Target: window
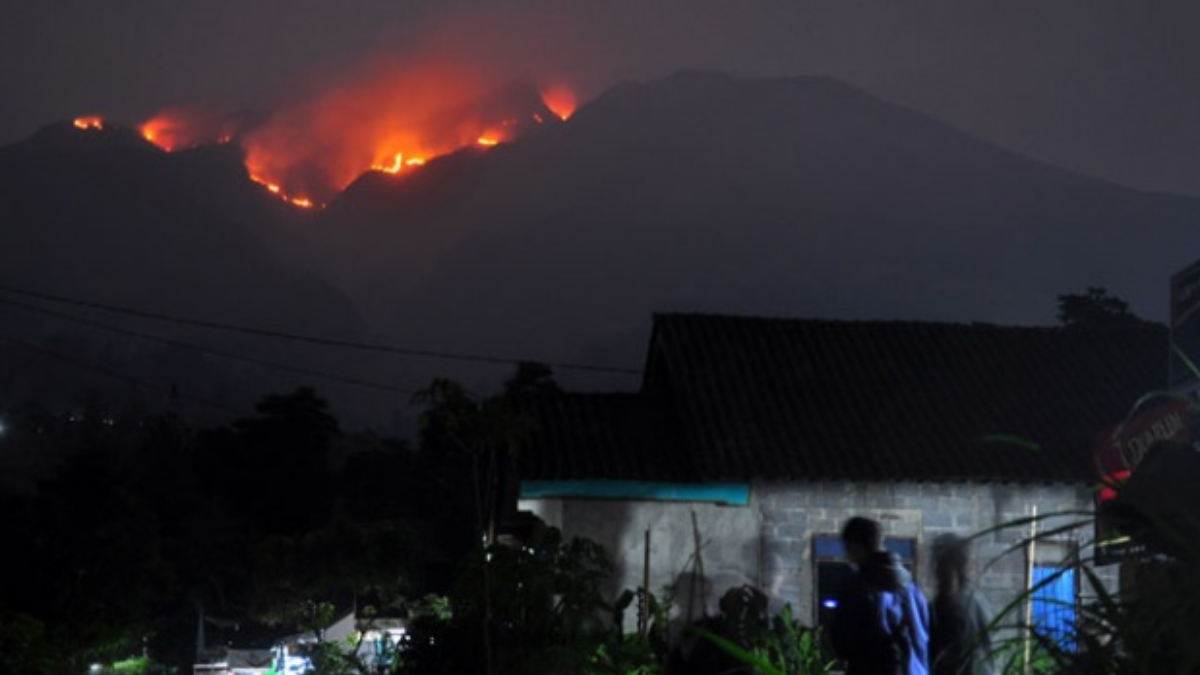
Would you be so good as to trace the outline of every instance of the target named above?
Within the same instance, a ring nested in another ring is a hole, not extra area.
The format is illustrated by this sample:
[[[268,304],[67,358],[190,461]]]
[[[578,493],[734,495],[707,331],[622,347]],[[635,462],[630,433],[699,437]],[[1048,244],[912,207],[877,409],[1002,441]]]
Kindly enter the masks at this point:
[[[813,542],[813,557],[815,574],[814,585],[816,590],[815,605],[815,622],[825,630],[829,630],[842,583],[853,571],[846,558],[840,536],[834,535],[815,535]],[[884,543],[885,549],[897,555],[905,566],[911,570],[915,570],[916,560],[916,540],[909,538],[886,538]]]

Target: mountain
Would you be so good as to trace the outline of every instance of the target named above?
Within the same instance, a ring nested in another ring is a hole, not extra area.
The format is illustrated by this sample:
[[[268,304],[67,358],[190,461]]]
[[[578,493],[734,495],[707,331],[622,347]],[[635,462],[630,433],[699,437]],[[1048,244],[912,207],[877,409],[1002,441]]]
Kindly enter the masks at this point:
[[[0,284],[166,314],[294,332],[356,337],[362,335],[363,321],[349,299],[317,275],[294,266],[263,242],[256,229],[277,229],[296,215],[247,180],[236,153],[216,147],[168,155],[145,141],[133,130],[112,126],[84,130],[65,122],[47,127],[25,141],[0,149]],[[240,391],[237,382],[247,377],[235,367],[219,368],[199,356],[167,353],[162,343],[145,342],[0,304],[5,337],[39,341],[49,336],[72,336],[61,345],[68,357],[96,360],[125,374],[141,374],[164,386],[177,384],[194,394],[217,395],[240,403],[261,392]],[[4,399],[39,393],[46,381],[37,371],[20,368],[31,362],[30,355],[9,345],[2,358],[10,368]],[[201,331],[153,322],[130,326],[128,319],[93,312],[89,318],[179,339],[200,335]],[[205,344],[218,348],[248,348],[246,336],[205,332]],[[84,378],[64,378],[56,387],[71,397]],[[290,347],[253,345],[257,353],[286,354]],[[3,293],[0,300],[31,300]]]
[[[166,155],[124,129],[86,130],[60,124],[0,152],[0,278],[10,283],[160,311],[321,335],[358,335],[424,350],[639,367],[653,310],[697,311],[810,317],[1049,323],[1058,295],[1104,285],[1150,319],[1164,319],[1167,276],[1200,255],[1200,200],[1141,192],[1038,163],[836,81],[823,78],[745,79],[709,73],[681,73],[662,79],[616,86],[578,110],[565,124],[546,124],[493,148],[468,147],[397,175],[367,172],[318,212],[290,208],[247,179],[235,147],[207,147]],[[451,376],[483,389],[509,373],[510,366],[331,352],[318,356],[271,342],[237,347],[413,389],[435,376]],[[570,386],[636,388],[637,375],[585,375],[559,371]],[[528,89],[510,88],[482,107],[526,111],[539,104]],[[367,410],[348,394],[343,408]]]
[[[1168,275],[1200,254],[1200,201],[1140,192],[1040,164],[835,81],[821,78],[743,79],[707,73],[683,73],[662,80],[615,86],[551,132],[471,158],[450,158],[446,167],[403,181],[356,184],[322,215],[319,231],[329,234],[330,270],[372,318],[412,341],[457,349],[542,355],[547,358],[605,358],[637,366],[650,312],[664,309],[839,318],[892,318],[1019,323],[1049,323],[1057,295],[1104,284],[1153,318],[1163,318]]]

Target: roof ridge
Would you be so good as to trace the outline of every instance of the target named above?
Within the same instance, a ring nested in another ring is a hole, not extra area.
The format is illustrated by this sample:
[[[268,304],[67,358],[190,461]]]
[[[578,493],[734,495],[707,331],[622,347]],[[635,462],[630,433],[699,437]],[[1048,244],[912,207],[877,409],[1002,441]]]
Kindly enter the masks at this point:
[[[1004,332],[1015,332],[1055,334],[1102,334],[1106,335],[1164,329],[1162,325],[1151,321],[1130,325],[1067,326],[1055,324],[1004,324],[974,320],[894,319],[851,319],[777,315],[773,316],[693,311],[659,311],[652,314],[654,326],[662,322],[699,321],[738,323],[850,326],[893,327],[902,326],[951,330],[971,329]]]
[[[622,398],[634,399],[642,398],[642,393],[639,389],[629,391],[575,391],[541,392],[522,393],[513,395],[514,400],[553,400],[586,398],[590,399],[601,398],[611,399]]]

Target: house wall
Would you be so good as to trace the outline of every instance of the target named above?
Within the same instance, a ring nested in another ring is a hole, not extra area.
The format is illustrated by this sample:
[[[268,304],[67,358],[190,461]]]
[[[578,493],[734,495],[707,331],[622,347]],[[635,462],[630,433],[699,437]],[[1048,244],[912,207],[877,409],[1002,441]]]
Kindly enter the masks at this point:
[[[612,594],[642,586],[645,530],[651,530],[650,587],[656,592],[674,583],[677,605],[683,615],[699,616],[703,609],[715,614],[719,597],[728,589],[748,583],[767,591],[776,610],[789,602],[806,623],[815,620],[813,536],[838,534],[845,520],[857,514],[880,519],[888,536],[917,540],[917,578],[930,596],[934,587],[929,551],[930,542],[941,533],[974,534],[1029,516],[1034,505],[1040,515],[1091,510],[1091,491],[1083,486],[1051,485],[1034,486],[954,483],[767,483],[754,486],[750,504],[743,507],[696,503],[607,501],[568,499],[526,501],[521,504],[570,536],[585,536],[605,546],[618,564],[612,584]],[[1025,586],[1027,560],[1025,549],[1009,550],[1030,533],[1027,526],[995,531],[976,541],[973,574],[985,604],[995,611],[1005,607]],[[1062,545],[1042,545],[1035,554],[1040,563],[1053,564],[1073,546],[1085,546],[1092,534],[1090,525],[1055,537]],[[1043,532],[1080,518],[1076,516],[1054,518],[1039,525]],[[697,539],[705,583],[695,578]],[[1115,568],[1101,568],[1100,575],[1115,587]]]
[[[716,600],[726,589],[747,584],[762,586],[759,569],[762,523],[759,509],[750,507],[729,507],[706,503],[572,499],[521,501],[520,508],[533,511],[550,525],[560,528],[566,537],[586,537],[603,545],[617,565],[608,590],[613,598],[625,589],[636,589],[644,586],[645,534],[649,529],[651,538],[650,589],[659,596],[666,585],[676,586],[676,605],[684,616],[701,617],[707,607],[709,614],[717,611]],[[700,542],[701,554],[699,564],[695,555],[697,536]],[[704,575],[695,574],[701,565]]]

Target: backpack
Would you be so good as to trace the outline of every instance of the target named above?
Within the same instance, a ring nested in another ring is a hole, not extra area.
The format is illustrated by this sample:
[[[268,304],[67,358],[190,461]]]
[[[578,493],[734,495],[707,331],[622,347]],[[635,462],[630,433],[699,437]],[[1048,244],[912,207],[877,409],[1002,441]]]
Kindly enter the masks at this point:
[[[912,622],[910,611],[910,593],[908,589],[893,592],[901,604],[901,622],[894,628],[885,634],[885,646],[880,657],[883,661],[879,672],[897,675],[910,675],[909,668],[910,660],[914,650],[911,640]],[[882,614],[882,605],[885,591],[878,589],[871,589],[870,598],[879,614]]]

